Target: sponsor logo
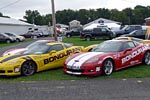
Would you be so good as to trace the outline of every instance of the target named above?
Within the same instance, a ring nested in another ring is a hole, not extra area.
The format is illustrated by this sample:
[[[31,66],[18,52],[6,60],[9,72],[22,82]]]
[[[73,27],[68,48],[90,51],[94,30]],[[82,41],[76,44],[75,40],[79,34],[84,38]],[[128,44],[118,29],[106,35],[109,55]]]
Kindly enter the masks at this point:
[[[133,52],[132,53],[132,54],[125,56],[127,57],[122,58],[122,64],[126,62],[135,57],[146,50],[150,48],[147,46],[143,46],[145,47],[140,48],[137,50]]]
[[[44,59],[44,64],[48,64],[49,63],[57,60],[68,56],[73,53],[75,53],[81,51],[81,47],[76,48],[70,49],[65,52],[63,52],[57,55],[50,57],[46,59]]]

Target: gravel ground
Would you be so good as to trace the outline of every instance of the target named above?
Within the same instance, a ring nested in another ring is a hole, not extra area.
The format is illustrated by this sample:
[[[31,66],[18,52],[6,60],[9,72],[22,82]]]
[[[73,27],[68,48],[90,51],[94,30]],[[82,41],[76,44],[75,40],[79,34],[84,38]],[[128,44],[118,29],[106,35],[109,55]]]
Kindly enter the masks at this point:
[[[70,80],[50,81],[41,81],[25,82],[21,82],[11,83],[0,82],[0,92],[1,90],[0,96],[0,100],[150,100],[150,79],[148,78],[144,78],[146,79],[111,79],[91,80]]]

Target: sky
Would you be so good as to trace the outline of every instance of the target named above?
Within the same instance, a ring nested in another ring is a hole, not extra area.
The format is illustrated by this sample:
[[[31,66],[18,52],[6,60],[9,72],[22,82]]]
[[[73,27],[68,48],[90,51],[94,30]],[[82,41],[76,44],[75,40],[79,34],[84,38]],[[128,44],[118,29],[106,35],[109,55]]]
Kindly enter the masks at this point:
[[[137,5],[148,6],[150,6],[150,4],[149,0],[54,0],[55,6],[55,11],[66,9],[78,10],[81,9],[93,9],[102,8],[115,9],[113,8],[120,10],[120,11],[128,7],[133,8]],[[0,3],[0,11],[3,15],[8,16],[10,16],[12,18],[19,19],[23,19],[23,16],[25,16],[25,11],[28,10],[38,10],[38,11],[41,15],[50,14],[52,12],[51,1],[52,0],[1,0]]]

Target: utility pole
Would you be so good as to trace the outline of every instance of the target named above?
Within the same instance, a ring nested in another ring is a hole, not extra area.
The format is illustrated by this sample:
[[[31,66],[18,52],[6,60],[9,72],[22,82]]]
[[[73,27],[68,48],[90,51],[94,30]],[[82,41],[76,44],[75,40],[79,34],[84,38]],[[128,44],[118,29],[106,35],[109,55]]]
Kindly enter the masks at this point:
[[[54,40],[57,41],[57,36],[56,27],[56,23],[55,10],[54,0],[51,0],[52,8],[52,20],[53,28],[54,36]]]

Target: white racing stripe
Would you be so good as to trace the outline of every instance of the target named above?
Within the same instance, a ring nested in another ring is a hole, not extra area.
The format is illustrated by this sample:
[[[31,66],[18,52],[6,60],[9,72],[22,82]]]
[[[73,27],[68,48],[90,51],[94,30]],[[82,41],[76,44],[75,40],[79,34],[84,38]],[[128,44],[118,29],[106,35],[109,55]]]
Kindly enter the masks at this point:
[[[72,66],[82,67],[80,66],[87,60],[93,57],[94,56],[104,53],[102,52],[87,52],[89,53],[84,53],[76,57],[69,61],[67,65]],[[78,62],[75,62],[75,60],[78,60]]]
[[[22,49],[17,49],[7,52],[4,53],[3,56],[11,54],[15,54],[28,50],[25,48],[20,48]]]

